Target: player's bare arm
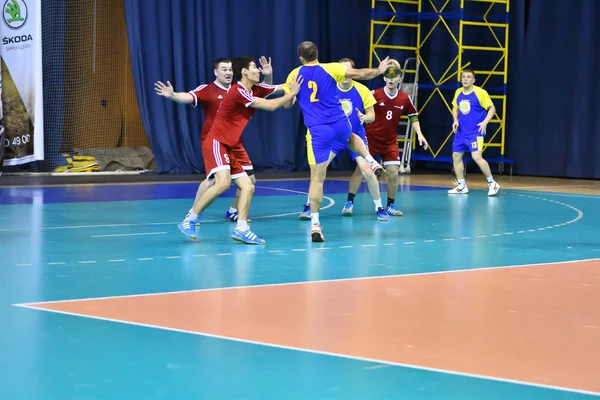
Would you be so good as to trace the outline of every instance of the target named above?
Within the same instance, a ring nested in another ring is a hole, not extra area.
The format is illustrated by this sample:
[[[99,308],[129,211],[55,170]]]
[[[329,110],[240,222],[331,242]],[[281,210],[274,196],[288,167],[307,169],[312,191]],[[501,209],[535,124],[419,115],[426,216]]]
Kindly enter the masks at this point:
[[[374,78],[385,73],[388,67],[392,66],[388,56],[384,60],[383,59],[377,69],[364,68],[362,69],[348,68],[345,75],[346,78],[354,79],[359,80],[369,80]]]
[[[291,82],[288,86],[290,91],[291,92],[279,98],[275,99],[267,100],[262,98],[258,98],[249,106],[251,107],[268,111],[274,111],[281,107],[288,102],[294,98],[298,93],[303,80],[302,76],[298,76],[295,81]]]
[[[362,113],[357,109],[356,110],[361,124],[367,124],[372,123],[375,119],[375,114],[374,107],[372,106],[366,109],[364,114]]]
[[[423,134],[420,126],[420,122],[418,120],[411,123],[414,129],[417,134],[417,138],[419,142],[419,145],[423,147],[426,151],[428,148],[428,143]]]
[[[453,107],[452,112],[453,118],[453,122],[452,129],[454,133],[456,133],[459,125],[458,118],[458,109],[457,107]]]
[[[288,109],[292,107],[296,104],[296,97],[293,97],[293,98],[284,104],[283,107],[286,109]]]
[[[492,104],[487,111],[488,111],[486,117],[482,122],[478,124],[480,133],[486,134],[487,126],[495,114],[496,110],[494,105]]]
[[[155,91],[157,95],[162,96],[166,98],[182,104],[192,104],[194,99],[192,95],[186,92],[175,92],[169,80],[166,85],[160,81],[155,82]]]

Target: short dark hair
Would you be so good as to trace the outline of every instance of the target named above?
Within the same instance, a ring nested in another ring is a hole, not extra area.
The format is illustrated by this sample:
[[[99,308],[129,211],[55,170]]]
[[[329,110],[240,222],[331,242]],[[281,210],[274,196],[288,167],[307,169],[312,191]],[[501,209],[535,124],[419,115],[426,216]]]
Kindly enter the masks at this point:
[[[463,69],[461,73],[461,75],[462,77],[462,74],[467,73],[471,73],[475,79],[476,75],[474,71],[475,70],[469,69]]]
[[[351,67],[354,68],[355,66],[354,61],[352,59],[348,58],[343,58],[338,61],[339,63],[343,63],[346,62],[350,63]]]
[[[219,64],[224,63],[231,63],[231,60],[228,58],[221,57],[214,60],[213,64],[213,68],[216,69],[218,68]]]
[[[311,62],[317,60],[318,56],[318,49],[316,45],[312,42],[308,41],[304,41],[299,45],[298,50],[298,56],[303,58],[307,62]]]
[[[233,71],[234,77],[236,81],[240,81],[243,75],[242,73],[242,69],[249,69],[251,63],[255,62],[254,58],[250,56],[239,56],[234,58],[232,62],[233,66]]]

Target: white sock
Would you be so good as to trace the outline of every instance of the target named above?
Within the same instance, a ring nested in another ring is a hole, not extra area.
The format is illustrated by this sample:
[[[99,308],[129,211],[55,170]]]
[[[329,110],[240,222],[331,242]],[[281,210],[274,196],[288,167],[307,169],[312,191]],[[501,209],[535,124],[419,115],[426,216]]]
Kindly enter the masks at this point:
[[[305,204],[308,205],[310,205],[310,198],[311,197],[307,196],[307,200]]]
[[[375,162],[375,159],[370,155],[368,155],[365,159],[368,163],[370,165]]]
[[[461,186],[466,186],[466,184],[465,179],[458,179],[458,185]]]
[[[246,220],[242,220],[238,219],[236,228],[241,231],[244,232],[248,230],[249,228],[248,224]]]
[[[311,220],[313,225],[320,225],[319,217],[319,213],[318,212],[316,213],[311,213]]]
[[[490,176],[486,178],[489,184],[492,184],[494,181],[493,177],[491,174]]]
[[[377,211],[378,209],[383,207],[382,204],[382,203],[381,199],[377,200],[373,200],[375,205],[375,210]]]
[[[238,211],[237,210],[237,209],[232,207],[230,207],[228,211],[230,211],[228,212],[232,214]]]
[[[187,219],[194,220],[194,221],[198,218],[198,214],[197,214],[192,210],[194,209],[190,209],[190,211],[188,213]]]

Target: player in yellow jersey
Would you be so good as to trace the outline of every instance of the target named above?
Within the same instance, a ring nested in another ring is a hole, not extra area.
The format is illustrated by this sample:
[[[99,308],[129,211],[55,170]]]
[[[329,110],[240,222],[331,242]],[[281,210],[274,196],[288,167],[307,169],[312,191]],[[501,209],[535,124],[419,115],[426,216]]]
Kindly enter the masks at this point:
[[[488,163],[482,156],[483,144],[487,126],[495,113],[495,108],[487,91],[475,85],[475,73],[471,70],[463,70],[461,74],[462,88],[457,89],[454,97],[452,114],[454,119],[453,128],[455,135],[453,143],[453,163],[457,181],[457,186],[449,190],[448,194],[465,194],[469,192],[464,177],[464,171],[463,154],[470,151],[473,159],[477,164],[488,181],[488,195],[492,196],[498,193],[500,187],[493,177]]]
[[[389,65],[388,58],[384,59],[377,69],[361,69],[349,68],[339,63],[320,64],[318,60],[318,48],[314,43],[306,41],[301,43],[298,48],[298,53],[302,66],[295,69],[288,75],[287,82],[293,82],[298,74],[304,78],[298,94],[286,107],[290,107],[297,101],[302,111],[305,125],[308,129],[307,140],[308,160],[311,172],[309,192],[311,217],[312,223],[310,235],[313,242],[323,242],[324,238],[319,219],[319,212],[323,196],[323,186],[328,165],[335,155],[332,151],[336,142],[347,144],[350,149],[365,159],[376,174],[380,175],[383,169],[369,153],[363,141],[357,135],[352,133],[351,124],[342,107],[338,91],[337,84],[342,82],[348,78],[359,80],[369,80],[385,73]]]
[[[367,138],[364,125],[372,123],[375,119],[374,105],[378,103],[369,89],[364,85],[351,79],[347,79],[337,85],[342,108],[348,117],[351,123],[353,133],[357,134],[368,148]],[[357,188],[360,184],[361,176],[366,180],[369,191],[375,205],[375,213],[379,221],[389,221],[390,217],[382,205],[380,189],[378,179],[364,158],[351,151],[350,152],[351,159],[356,162],[355,175],[359,176]],[[342,210],[342,214],[346,216],[352,215],[355,195],[357,191],[351,192],[349,189],[348,200]],[[311,219],[310,212],[310,199],[308,199],[300,216],[300,219]],[[347,149],[346,143],[336,143],[331,151],[337,155]],[[338,61],[348,68],[354,68],[354,61],[348,58],[344,58]]]

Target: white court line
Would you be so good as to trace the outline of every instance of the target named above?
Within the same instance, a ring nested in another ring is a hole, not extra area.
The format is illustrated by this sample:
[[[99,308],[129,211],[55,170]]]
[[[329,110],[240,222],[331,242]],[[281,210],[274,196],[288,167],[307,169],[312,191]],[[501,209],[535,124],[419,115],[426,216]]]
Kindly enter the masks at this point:
[[[181,221],[176,222],[159,222],[139,223],[117,224],[78,225],[64,226],[43,227],[37,228],[40,230],[51,230],[74,229],[108,228],[117,227],[135,227],[144,226],[167,225],[178,225]],[[261,216],[251,216],[252,220],[275,218],[301,214],[301,210],[297,212],[293,212]],[[258,188],[269,189],[273,190],[306,195],[309,193],[289,189],[269,187],[265,186],[255,186]],[[328,196],[323,196],[323,199],[328,201],[329,203],[321,208],[322,211],[332,207],[335,203],[334,199]],[[0,228],[0,232],[30,231],[30,228]],[[213,220],[204,220],[200,223],[216,223],[227,222],[222,219],[217,219]]]
[[[99,300],[121,298],[131,298],[168,295],[182,293],[191,293],[213,291],[223,290],[246,289],[281,286],[287,286],[309,284],[319,284],[333,282],[340,282],[360,280],[370,280],[390,278],[402,278],[406,277],[461,273],[466,272],[523,268],[539,267],[556,264],[559,265],[593,261],[600,261],[600,258],[589,258],[564,261],[538,263],[477,268],[469,268],[450,270],[387,275],[382,275],[363,277],[341,278],[337,279],[273,283],[254,285],[231,286],[214,288],[199,289],[150,293],[127,295],[121,295],[101,297],[83,298],[25,303],[16,303],[11,305],[16,306],[30,306],[78,301]]]
[[[600,393],[559,386],[547,385],[524,381],[502,378],[486,375],[475,374],[451,370],[427,367],[419,365],[402,363],[379,359],[355,356],[347,354],[323,351],[299,347],[289,346],[266,342],[237,338],[238,337],[218,335],[181,329],[172,328],[150,324],[138,323],[103,317],[97,317],[69,312],[52,310],[42,310],[49,312],[110,322],[121,323],[130,325],[188,334],[225,340],[242,343],[295,351],[354,360],[373,363],[380,365],[386,365],[413,369],[465,377],[520,385],[573,393],[589,395],[600,395]],[[22,306],[21,307],[41,311],[33,307]]]
[[[230,287],[143,294],[90,298],[82,299],[13,304],[13,306],[61,314],[138,326],[194,335],[215,338],[237,342],[252,344],[316,354],[396,366],[414,369],[495,381],[576,393],[592,395],[598,395],[599,393],[558,386],[539,384],[531,382],[507,379],[484,375],[474,374],[451,370],[433,368],[378,359],[359,357],[346,354],[322,351],[298,347],[280,345],[272,343],[249,340],[228,336],[217,335],[193,331],[172,328],[150,324],[137,323],[109,318],[98,317],[75,313],[37,308],[36,305],[61,303],[75,301],[126,298],[167,295],[178,293],[189,293],[222,290],[243,289],[251,289],[264,287],[319,284],[332,282],[345,281],[368,280],[391,278],[401,278],[415,276],[436,275],[499,269],[508,269],[537,267],[558,264],[569,264],[588,261],[599,261],[600,257],[591,259],[574,260],[559,262],[549,262],[543,263],[480,268],[445,271],[440,271],[398,275],[346,278],[330,280],[310,281]]]
[[[115,237],[136,236],[155,235],[163,235],[168,233],[166,232],[148,232],[146,233],[138,233],[118,234],[94,235],[90,237],[94,238],[98,238]]]

